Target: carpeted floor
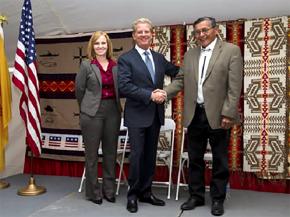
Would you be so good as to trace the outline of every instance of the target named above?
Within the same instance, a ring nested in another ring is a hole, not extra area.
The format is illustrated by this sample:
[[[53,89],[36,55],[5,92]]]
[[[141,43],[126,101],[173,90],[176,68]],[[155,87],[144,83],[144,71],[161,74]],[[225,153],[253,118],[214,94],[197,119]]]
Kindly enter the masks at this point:
[[[77,192],[79,186],[80,178],[73,177],[53,176],[35,176],[36,184],[47,187],[47,193],[37,196],[17,196],[18,189],[27,185],[29,179],[29,175],[16,175],[6,179],[11,185],[9,188],[0,190],[0,217],[79,217],[83,216],[88,217],[94,217],[98,216],[103,217],[120,217],[125,216],[152,217],[157,216],[172,217],[183,216],[181,217],[197,216],[201,217],[210,216],[210,201],[207,194],[205,206],[196,208],[195,210],[180,212],[180,204],[186,200],[188,195],[186,189],[183,188],[180,192],[180,196],[178,201],[175,200],[175,188],[169,201],[166,198],[167,189],[162,187],[155,187],[153,190],[156,195],[166,201],[166,207],[157,207],[143,203],[139,203],[139,211],[135,214],[129,213],[126,209],[126,186],[122,186],[120,193],[115,204],[109,203],[104,200],[102,205],[97,205],[85,200],[84,192],[80,193]],[[225,217],[261,217],[288,217],[290,213],[290,194],[283,194],[237,190],[230,189],[230,197],[225,203]]]

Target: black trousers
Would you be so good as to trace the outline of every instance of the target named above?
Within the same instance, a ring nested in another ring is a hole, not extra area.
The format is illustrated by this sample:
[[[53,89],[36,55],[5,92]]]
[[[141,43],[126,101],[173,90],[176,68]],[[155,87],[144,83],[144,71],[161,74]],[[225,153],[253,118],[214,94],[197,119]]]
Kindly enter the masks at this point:
[[[206,150],[208,139],[210,144],[212,152],[213,158],[212,177],[210,185],[210,195],[213,200],[224,201],[226,194],[226,187],[229,179],[228,156],[229,130],[219,129],[212,129],[209,125],[204,108],[197,106],[194,117],[191,123],[188,128],[187,138],[188,140],[189,166],[189,190],[190,196],[195,198],[199,200],[204,200],[205,188],[205,169],[204,154]]]
[[[155,170],[156,160],[156,156],[159,134],[161,125],[158,117],[157,112],[153,122],[149,127],[143,128],[134,128],[130,127],[128,128],[129,132],[130,146],[131,149],[129,159],[130,161],[128,183],[129,181],[129,189],[127,195],[128,200],[134,199],[135,200],[139,197],[147,195],[151,193],[151,188]]]

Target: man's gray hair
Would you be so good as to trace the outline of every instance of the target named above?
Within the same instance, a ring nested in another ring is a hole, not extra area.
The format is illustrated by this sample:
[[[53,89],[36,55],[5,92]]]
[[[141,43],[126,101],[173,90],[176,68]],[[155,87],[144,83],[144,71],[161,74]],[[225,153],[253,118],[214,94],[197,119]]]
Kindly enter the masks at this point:
[[[137,31],[136,30],[136,28],[137,24],[141,23],[145,23],[149,24],[150,28],[150,31],[154,30],[153,29],[153,25],[151,21],[147,18],[140,18],[136,20],[135,20],[132,25],[133,32]]]

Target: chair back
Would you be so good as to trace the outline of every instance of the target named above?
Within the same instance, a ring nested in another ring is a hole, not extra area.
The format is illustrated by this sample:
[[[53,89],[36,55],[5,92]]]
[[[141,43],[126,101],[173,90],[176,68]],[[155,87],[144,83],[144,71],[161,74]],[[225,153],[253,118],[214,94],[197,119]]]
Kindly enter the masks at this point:
[[[175,130],[176,126],[175,121],[173,119],[169,118],[165,118],[164,125],[161,126],[160,132],[166,131]]]
[[[167,118],[166,118],[164,123],[165,124],[161,126],[157,150],[160,151],[171,151],[171,147],[174,141],[174,137],[175,129],[176,125],[173,119]]]

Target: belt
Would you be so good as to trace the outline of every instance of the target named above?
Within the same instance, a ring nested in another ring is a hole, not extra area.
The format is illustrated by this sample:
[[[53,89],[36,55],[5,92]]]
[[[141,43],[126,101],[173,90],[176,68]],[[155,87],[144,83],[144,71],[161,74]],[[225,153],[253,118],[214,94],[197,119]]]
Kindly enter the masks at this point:
[[[204,109],[205,107],[204,103],[198,104],[197,102],[196,107],[200,109]]]

